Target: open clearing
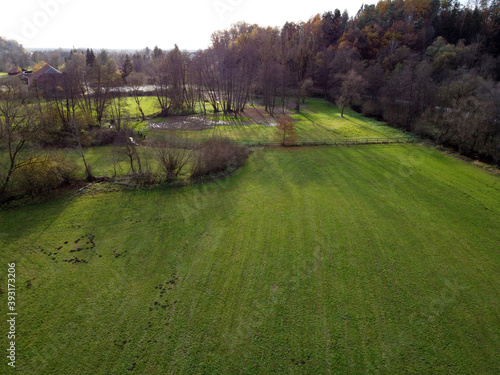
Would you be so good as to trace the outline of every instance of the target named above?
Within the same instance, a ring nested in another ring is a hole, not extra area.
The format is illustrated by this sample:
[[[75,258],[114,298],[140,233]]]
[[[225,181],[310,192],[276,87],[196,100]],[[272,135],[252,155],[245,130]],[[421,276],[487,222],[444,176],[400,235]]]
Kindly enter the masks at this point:
[[[275,126],[279,115],[271,116],[264,111],[264,107],[257,104],[249,105],[241,117],[237,118],[231,116],[215,115],[211,113],[206,116],[198,115],[187,117],[176,117],[165,119],[154,119],[149,122],[149,128],[152,133],[160,129],[167,130],[177,130],[182,135],[196,139],[206,139],[213,136],[224,137],[243,142],[271,142],[275,140]],[[345,118],[341,118],[339,108],[322,99],[307,99],[305,106],[301,107],[300,115],[290,111],[289,115],[296,121],[296,129],[299,141],[335,141],[344,139],[363,138],[381,138],[400,137],[404,134],[399,130],[390,127],[381,122],[366,118],[351,110],[346,110]],[[403,136],[412,136],[407,133]]]
[[[329,147],[260,150],[254,153],[245,167],[236,175],[208,184],[179,189],[94,193],[5,212],[0,216],[1,259],[17,263],[19,374],[110,374],[145,373],[227,374],[340,373],[491,374],[499,372],[500,322],[500,178],[421,145],[386,145],[382,146]],[[4,284],[0,295],[6,300]]]

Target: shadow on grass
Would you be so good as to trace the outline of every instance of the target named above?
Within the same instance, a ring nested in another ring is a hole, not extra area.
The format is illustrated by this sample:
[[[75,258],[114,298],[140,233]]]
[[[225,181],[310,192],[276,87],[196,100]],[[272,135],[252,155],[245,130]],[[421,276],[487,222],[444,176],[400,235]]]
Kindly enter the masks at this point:
[[[19,204],[3,207],[0,211],[0,242],[4,242],[7,246],[22,239],[31,239],[32,236],[37,234],[41,235],[51,227],[56,222],[61,218],[71,201],[69,198],[59,198],[59,199],[48,201],[41,203],[26,205],[23,206]],[[39,236],[37,236],[30,241],[34,243]]]

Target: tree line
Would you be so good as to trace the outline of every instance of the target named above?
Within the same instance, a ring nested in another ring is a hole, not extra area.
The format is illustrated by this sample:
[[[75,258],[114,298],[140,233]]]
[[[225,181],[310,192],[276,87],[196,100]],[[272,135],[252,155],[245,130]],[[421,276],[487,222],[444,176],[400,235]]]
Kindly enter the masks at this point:
[[[78,84],[87,90],[89,84],[97,88],[84,105],[88,113],[95,111],[94,123],[100,124],[110,110],[112,93],[108,86],[128,85],[140,109],[143,85],[150,85],[156,98],[161,116],[193,113],[198,102],[205,110],[207,105],[215,111],[237,116],[242,113],[251,97],[261,97],[268,113],[283,112],[289,101],[300,112],[301,100],[309,95],[322,96],[337,103],[342,109],[351,106],[367,115],[384,119],[390,124],[432,139],[439,143],[457,148],[460,152],[499,162],[498,102],[500,69],[500,1],[476,1],[464,6],[457,0],[383,0],[374,5],[365,5],[352,17],[337,10],[319,14],[304,22],[288,22],[281,27],[263,27],[240,22],[229,29],[215,32],[209,49],[193,52],[180,51],[177,46],[171,51],[147,48],[132,54],[99,52],[96,56],[92,50],[81,53],[72,50],[69,56],[62,56],[55,51],[33,54],[32,59],[43,59],[65,67],[64,71],[86,81]],[[120,68],[122,80],[109,76],[115,67],[109,65],[108,60],[114,61]],[[90,66],[92,73],[82,74]]]

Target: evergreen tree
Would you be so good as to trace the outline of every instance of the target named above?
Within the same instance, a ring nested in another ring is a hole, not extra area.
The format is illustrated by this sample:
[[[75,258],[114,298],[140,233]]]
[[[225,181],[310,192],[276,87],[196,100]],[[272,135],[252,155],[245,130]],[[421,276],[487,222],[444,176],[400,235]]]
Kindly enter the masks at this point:
[[[106,64],[110,59],[108,51],[107,51],[104,49],[102,49],[99,53],[98,57],[100,61],[102,64]]]
[[[153,59],[155,59],[160,58],[163,54],[163,53],[162,49],[157,46],[156,45],[153,51]]]
[[[86,58],[86,65],[90,67],[93,67],[95,63],[96,57],[92,49],[87,49]]]
[[[128,54],[126,56],[121,75],[124,82],[125,83],[128,76],[132,73],[133,69],[133,64]]]

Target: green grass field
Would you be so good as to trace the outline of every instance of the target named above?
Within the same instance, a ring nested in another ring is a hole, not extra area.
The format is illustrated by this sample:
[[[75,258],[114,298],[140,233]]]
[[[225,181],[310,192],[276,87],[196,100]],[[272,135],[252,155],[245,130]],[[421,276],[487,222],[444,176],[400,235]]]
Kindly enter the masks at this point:
[[[345,139],[366,138],[387,138],[405,136],[411,136],[408,134],[404,134],[399,130],[392,128],[381,122],[363,117],[359,114],[351,110],[346,110],[345,118],[340,117],[340,109],[325,100],[319,99],[308,99],[299,114],[290,115],[296,122],[297,137],[301,141],[336,141]],[[197,139],[204,139],[214,136],[226,137],[237,141],[254,142],[271,142],[276,139],[274,127],[265,125],[265,123],[276,122],[279,116],[272,117],[265,112],[263,107],[256,106],[261,114],[251,114],[246,113],[242,120],[231,117],[220,117],[221,125],[210,129],[199,131],[186,131],[180,133],[186,136]],[[251,111],[254,107],[250,106],[246,109]]]
[[[385,123],[364,117],[354,111],[346,109],[344,119],[340,115],[340,109],[326,100],[309,98],[298,115],[293,110],[291,116],[296,122],[296,130],[299,141],[311,141],[316,142],[363,138],[388,138],[404,136],[411,137],[411,134],[404,134],[399,130],[389,127]],[[276,140],[275,126],[268,126],[276,123],[280,115],[271,116],[265,112],[264,107],[252,102],[247,107],[246,112],[239,117],[218,115],[214,115],[213,110],[208,105],[206,118],[202,116],[203,111],[200,104],[198,104],[197,117],[200,122],[207,121],[218,125],[203,130],[194,130],[178,131],[179,135],[193,139],[202,140],[215,136],[228,138],[240,142],[272,142]],[[151,138],[162,132],[147,128],[150,123],[168,123],[186,121],[189,128],[190,117],[156,118],[152,117],[160,112],[156,97],[152,96],[146,96],[141,98],[141,106],[148,120],[141,121],[141,116],[136,103],[132,97],[124,97],[124,116],[130,119],[130,127],[145,133]]]
[[[0,249],[3,261],[1,298],[7,307],[6,280],[7,262],[17,262],[17,372],[25,374],[355,374],[492,374],[500,372],[500,319],[500,178],[422,145],[350,146],[259,150],[253,153],[247,165],[237,174],[215,182],[184,188],[99,193],[92,190],[80,196],[0,213]]]
[[[151,116],[158,112],[159,110],[157,103],[156,97],[152,96],[146,96],[141,98],[141,106],[146,116]],[[133,97],[125,97],[125,111],[127,115],[133,118],[140,118],[141,114],[135,101]]]
[[[132,173],[129,159],[124,152],[124,148],[115,148],[112,146],[103,146],[99,147],[90,147],[84,149],[84,153],[87,163],[91,166],[94,176],[112,176],[116,173],[118,176]],[[159,165],[155,159],[155,152],[152,148],[140,147],[139,154],[144,167],[148,166],[152,170],[156,171]],[[75,149],[67,149],[63,151],[53,151],[53,153],[62,155],[71,159],[75,160],[79,167],[79,174],[82,179],[85,175],[84,165],[79,151]]]

